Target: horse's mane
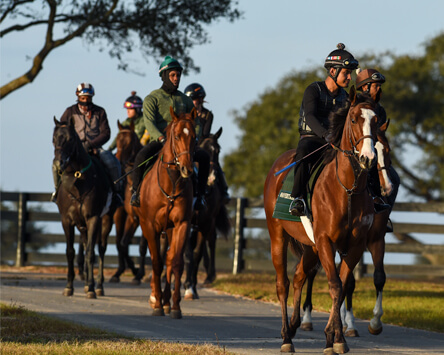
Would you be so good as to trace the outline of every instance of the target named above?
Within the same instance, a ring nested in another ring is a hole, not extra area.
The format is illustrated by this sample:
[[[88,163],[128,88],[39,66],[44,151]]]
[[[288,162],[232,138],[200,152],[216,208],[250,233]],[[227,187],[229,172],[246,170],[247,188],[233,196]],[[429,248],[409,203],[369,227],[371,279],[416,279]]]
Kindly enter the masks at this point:
[[[347,116],[351,106],[351,102],[349,98],[346,99],[345,105],[331,112],[329,116],[329,126],[327,134],[325,138],[327,142],[335,146],[339,146],[341,142],[342,137]],[[356,95],[355,106],[356,106],[362,103],[369,103],[374,105],[374,101],[372,99],[368,94],[364,93],[359,93]],[[324,158],[324,164],[328,163],[334,158],[337,151],[333,149],[327,149],[324,153],[323,160]]]

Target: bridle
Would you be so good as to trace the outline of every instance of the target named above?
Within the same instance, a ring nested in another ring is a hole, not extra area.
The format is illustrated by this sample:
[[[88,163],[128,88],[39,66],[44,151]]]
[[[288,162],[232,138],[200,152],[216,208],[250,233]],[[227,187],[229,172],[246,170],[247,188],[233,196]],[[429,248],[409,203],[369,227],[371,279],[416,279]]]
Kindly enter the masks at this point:
[[[190,155],[190,161],[192,161],[191,156],[191,152],[188,150],[178,153],[176,151],[175,138],[171,136],[170,140],[170,150],[172,151],[173,155],[173,160],[169,161],[165,161],[163,160],[163,156],[162,154],[161,160],[162,164],[165,164],[167,169],[174,169],[180,167],[179,157],[186,154]],[[171,135],[173,134],[175,125],[179,123],[181,121],[176,121],[178,122],[174,122],[171,124],[170,133]]]

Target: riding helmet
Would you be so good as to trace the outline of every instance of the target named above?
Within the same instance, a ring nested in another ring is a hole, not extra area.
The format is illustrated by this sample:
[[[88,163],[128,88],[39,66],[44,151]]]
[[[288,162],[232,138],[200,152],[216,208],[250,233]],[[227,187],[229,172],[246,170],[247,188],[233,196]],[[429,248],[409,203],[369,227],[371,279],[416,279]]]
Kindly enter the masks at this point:
[[[162,77],[162,72],[172,69],[178,69],[181,73],[183,69],[179,62],[175,59],[169,56],[166,56],[164,60],[161,64],[159,68],[159,76]]]
[[[386,81],[384,75],[383,75],[375,69],[367,69],[357,72],[356,83],[356,89],[362,89],[362,85],[363,86],[368,83],[379,83],[383,84]]]
[[[91,97],[95,95],[95,93],[94,89],[92,85],[88,83],[82,83],[78,85],[76,89],[76,96],[91,96]]]
[[[359,63],[353,56],[352,54],[345,50],[345,46],[343,43],[339,43],[336,50],[333,51],[326,57],[324,67],[328,70],[333,67],[333,68],[346,69],[350,69],[354,70],[358,67]]]
[[[127,109],[139,109],[143,107],[143,103],[142,99],[138,96],[136,96],[136,91],[133,91],[132,90],[130,98],[129,96],[124,103],[124,108]]]
[[[199,97],[205,98],[206,94],[205,90],[204,90],[203,86],[197,83],[192,83],[185,88],[184,93],[192,99],[201,98]]]

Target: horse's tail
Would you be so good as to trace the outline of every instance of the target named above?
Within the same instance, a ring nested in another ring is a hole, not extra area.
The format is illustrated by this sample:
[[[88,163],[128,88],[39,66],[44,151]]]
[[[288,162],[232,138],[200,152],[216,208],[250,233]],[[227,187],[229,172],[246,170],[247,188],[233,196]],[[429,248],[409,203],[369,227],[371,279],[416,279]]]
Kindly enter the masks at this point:
[[[223,235],[225,239],[227,239],[231,232],[231,223],[226,206],[222,205],[216,217],[216,229]]]
[[[304,244],[303,244],[291,237],[289,239],[289,246],[292,253],[299,259],[301,258],[304,252]]]

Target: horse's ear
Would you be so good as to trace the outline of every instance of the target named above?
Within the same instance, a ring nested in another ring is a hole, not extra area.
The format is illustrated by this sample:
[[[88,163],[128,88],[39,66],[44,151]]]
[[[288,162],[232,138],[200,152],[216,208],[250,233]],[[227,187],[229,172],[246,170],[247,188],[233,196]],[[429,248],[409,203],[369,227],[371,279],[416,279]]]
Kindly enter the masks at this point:
[[[117,125],[120,132],[123,128],[123,127],[119,120],[117,120]]]
[[[385,132],[386,132],[389,126],[390,120],[389,118],[379,129],[380,131]]]
[[[219,139],[220,135],[221,136],[223,129],[221,126],[219,129],[215,134],[216,139]]]
[[[56,127],[60,126],[61,122],[60,124],[60,121],[57,120],[55,116],[54,116],[53,120],[54,118],[54,122],[56,126]]]
[[[176,115],[172,106],[170,106],[170,114],[172,118],[172,121],[176,121],[177,119],[177,115]]]
[[[349,97],[352,107],[353,106],[356,100],[356,95],[357,97],[355,86],[353,85],[350,90]]]

